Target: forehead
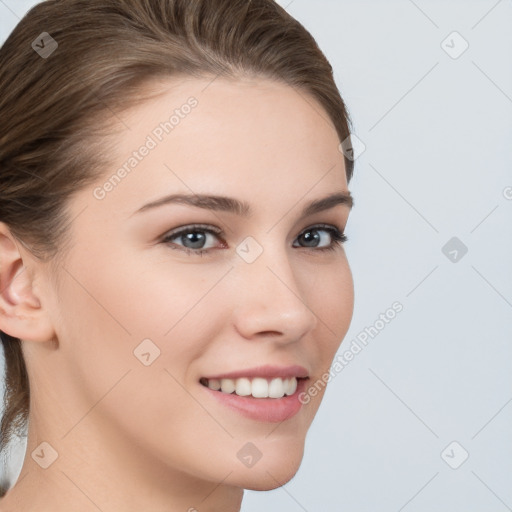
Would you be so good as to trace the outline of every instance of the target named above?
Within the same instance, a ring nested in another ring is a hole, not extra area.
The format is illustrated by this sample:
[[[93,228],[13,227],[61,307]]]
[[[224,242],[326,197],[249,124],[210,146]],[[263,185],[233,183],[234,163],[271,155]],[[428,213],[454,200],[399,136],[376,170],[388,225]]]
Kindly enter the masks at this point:
[[[283,205],[284,195],[292,202],[297,202],[310,192],[315,196],[347,189],[343,155],[340,151],[337,133],[327,114],[314,98],[285,84],[260,78],[230,80],[223,78],[186,78],[154,83],[152,89],[157,95],[123,114],[124,129],[113,135],[112,164],[95,186],[106,184],[108,202],[127,212],[137,207],[141,200],[153,201],[165,192],[205,193],[236,196],[249,202],[265,200],[265,206]]]

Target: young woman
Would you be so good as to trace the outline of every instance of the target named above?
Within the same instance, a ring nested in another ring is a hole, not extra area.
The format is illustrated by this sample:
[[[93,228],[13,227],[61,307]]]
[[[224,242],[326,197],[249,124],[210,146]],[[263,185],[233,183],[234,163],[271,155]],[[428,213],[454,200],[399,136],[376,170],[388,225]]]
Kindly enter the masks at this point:
[[[333,79],[331,67],[309,33],[272,0],[47,0],[34,7],[20,22],[0,50],[0,327],[6,363],[6,391],[0,441],[3,449],[14,434],[27,432],[27,450],[20,475],[0,500],[0,511],[238,511],[244,489],[269,490],[289,482],[300,466],[306,434],[322,400],[331,362],[351,322],[354,296],[351,273],[342,244],[352,201],[348,186],[354,166],[349,154],[349,117]]]

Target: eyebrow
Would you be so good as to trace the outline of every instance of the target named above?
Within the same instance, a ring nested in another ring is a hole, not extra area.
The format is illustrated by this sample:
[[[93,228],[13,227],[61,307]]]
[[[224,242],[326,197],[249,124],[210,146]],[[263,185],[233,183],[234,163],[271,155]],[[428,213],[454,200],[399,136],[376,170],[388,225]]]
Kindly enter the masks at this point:
[[[250,205],[246,202],[231,197],[199,194],[172,194],[159,199],[144,205],[133,214],[135,214],[150,210],[164,205],[176,203],[197,207],[209,210],[220,211],[231,213],[244,217],[248,217],[252,215],[253,211]],[[302,211],[302,216],[305,217],[330,209],[340,204],[347,206],[351,209],[354,203],[351,193],[348,191],[332,194],[323,198],[314,200],[306,204]]]

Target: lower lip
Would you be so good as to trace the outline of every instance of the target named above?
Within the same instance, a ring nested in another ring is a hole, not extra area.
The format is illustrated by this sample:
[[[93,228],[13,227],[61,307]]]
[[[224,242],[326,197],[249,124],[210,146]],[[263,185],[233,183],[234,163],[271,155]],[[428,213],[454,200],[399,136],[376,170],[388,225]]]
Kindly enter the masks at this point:
[[[299,395],[305,388],[307,379],[299,379],[297,383],[297,388],[294,394],[280,398],[256,398],[249,396],[244,397],[234,394],[229,394],[213,390],[201,384],[199,385],[213,397],[224,405],[232,409],[246,417],[257,421],[273,423],[281,422],[291,418],[299,412],[303,405],[299,399]]]

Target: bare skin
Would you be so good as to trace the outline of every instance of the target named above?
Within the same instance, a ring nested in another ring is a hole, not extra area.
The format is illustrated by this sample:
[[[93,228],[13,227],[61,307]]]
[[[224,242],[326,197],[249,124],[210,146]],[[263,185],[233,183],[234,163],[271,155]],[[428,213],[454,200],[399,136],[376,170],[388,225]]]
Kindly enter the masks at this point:
[[[306,434],[322,400],[325,387],[292,417],[278,423],[251,419],[219,402],[199,381],[202,377],[267,365],[304,367],[312,384],[326,372],[351,322],[354,298],[352,277],[344,249],[321,224],[345,230],[351,204],[340,202],[327,209],[303,216],[304,205],[336,193],[349,193],[338,136],[324,109],[311,97],[288,86],[263,79],[192,79],[161,82],[163,94],[121,115],[126,127],[117,134],[113,163],[98,182],[77,193],[69,204],[71,247],[56,269],[38,260],[0,222],[0,329],[22,340],[31,386],[31,400],[27,452],[18,482],[0,502],[0,512],[51,511],[102,512],[239,511],[244,489],[268,490],[284,484],[294,476],[302,459]],[[174,108],[180,108],[192,96],[198,103],[160,140],[139,163],[114,186],[104,185]],[[175,193],[226,196],[249,203],[252,215],[175,203],[138,211],[146,204]],[[197,245],[185,252],[185,236],[163,240],[173,229],[197,223],[224,231],[220,236],[201,231],[205,254],[197,255]],[[237,454],[250,441],[263,456],[249,468]],[[252,236],[244,254],[259,255],[249,263],[236,248]],[[318,246],[306,245],[303,233],[317,236]],[[40,466],[52,460],[52,448],[58,456],[46,469]],[[143,340],[150,340],[139,353],[134,355]]]

